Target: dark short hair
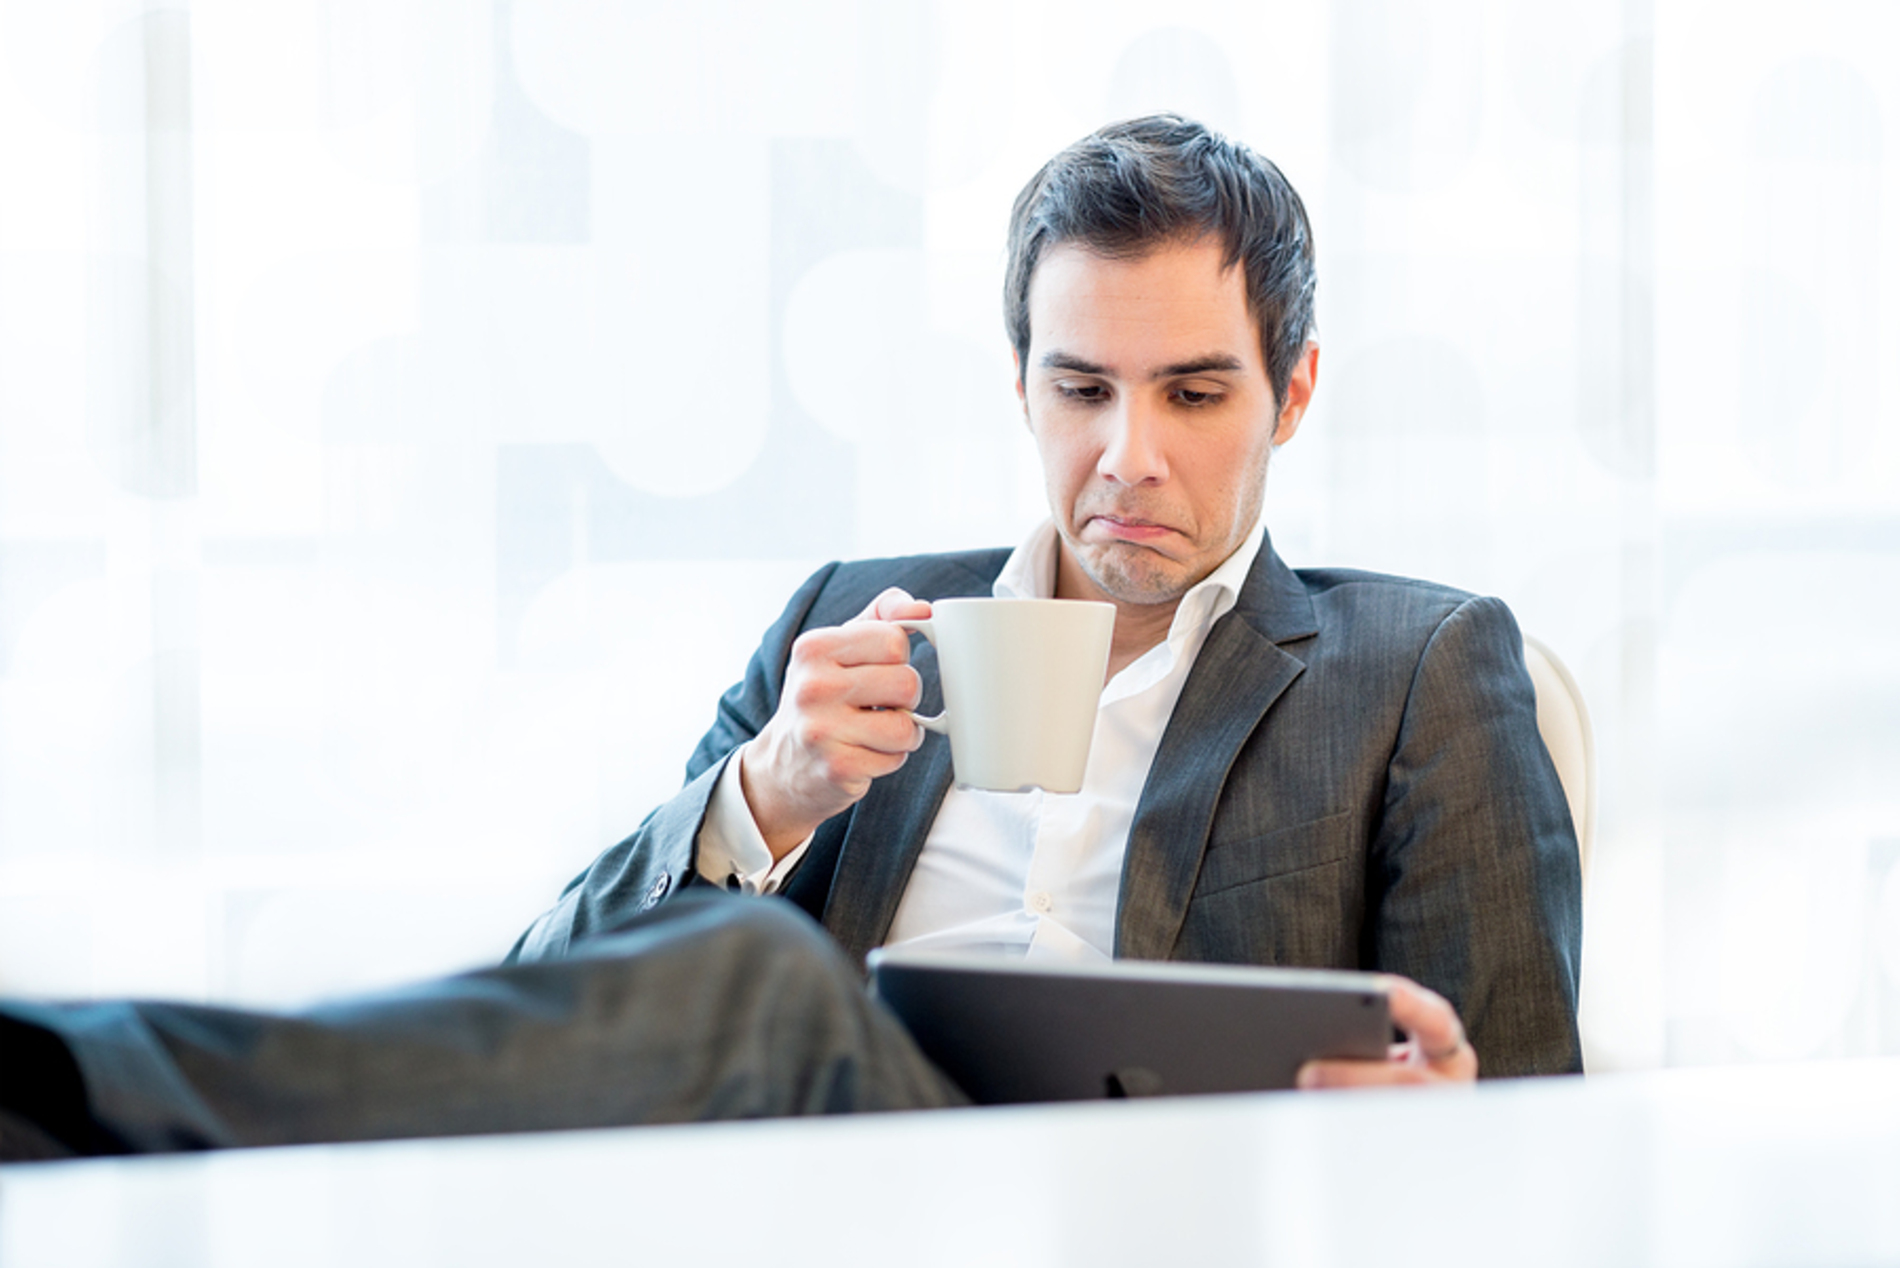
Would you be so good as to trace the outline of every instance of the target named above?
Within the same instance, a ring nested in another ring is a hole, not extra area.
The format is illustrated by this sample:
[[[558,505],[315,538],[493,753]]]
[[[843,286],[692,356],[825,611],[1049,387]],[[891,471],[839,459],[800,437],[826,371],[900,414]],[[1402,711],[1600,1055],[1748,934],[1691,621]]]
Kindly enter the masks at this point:
[[[1173,114],[1158,114],[1108,125],[1063,150],[1042,167],[1018,195],[1011,214],[1004,301],[1006,330],[1025,373],[1030,340],[1029,289],[1042,254],[1049,246],[1072,241],[1114,258],[1138,256],[1159,244],[1212,237],[1224,246],[1224,267],[1243,266],[1248,300],[1259,331],[1263,358],[1277,401],[1284,401],[1290,376],[1313,329],[1316,279],[1310,222],[1299,196],[1274,163],[1196,122]]]

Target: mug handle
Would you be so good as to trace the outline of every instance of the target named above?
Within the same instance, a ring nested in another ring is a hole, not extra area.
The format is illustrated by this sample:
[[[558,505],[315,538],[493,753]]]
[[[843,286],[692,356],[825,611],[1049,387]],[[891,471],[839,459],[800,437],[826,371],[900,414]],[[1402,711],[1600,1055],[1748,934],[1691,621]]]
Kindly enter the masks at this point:
[[[947,709],[934,715],[925,715],[913,712],[913,719],[926,730],[945,735],[949,734]],[[899,619],[891,623],[909,632],[920,633],[935,647],[936,643],[932,621],[927,619]]]

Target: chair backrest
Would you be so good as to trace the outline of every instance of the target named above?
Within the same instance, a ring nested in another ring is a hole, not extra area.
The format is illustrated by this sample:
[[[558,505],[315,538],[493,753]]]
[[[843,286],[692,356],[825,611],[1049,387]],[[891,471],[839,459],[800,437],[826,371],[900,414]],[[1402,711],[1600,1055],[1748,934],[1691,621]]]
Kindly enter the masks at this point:
[[[1525,660],[1535,689],[1538,727],[1563,786],[1578,840],[1581,870],[1587,882],[1594,831],[1596,780],[1594,741],[1588,713],[1580,688],[1569,670],[1548,646],[1528,635],[1524,637]]]

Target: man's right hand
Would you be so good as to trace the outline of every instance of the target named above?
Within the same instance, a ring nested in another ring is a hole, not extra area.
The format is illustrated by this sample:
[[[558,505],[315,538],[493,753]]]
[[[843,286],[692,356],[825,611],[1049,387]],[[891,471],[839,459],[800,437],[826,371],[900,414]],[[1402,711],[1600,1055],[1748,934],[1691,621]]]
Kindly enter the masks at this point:
[[[740,752],[740,783],[750,810],[775,861],[803,841],[822,822],[850,807],[865,795],[873,779],[899,769],[925,735],[911,713],[921,698],[921,679],[909,663],[909,635],[890,621],[929,618],[931,606],[894,587],[883,592],[857,617],[841,626],[807,631],[795,640],[777,713]]]

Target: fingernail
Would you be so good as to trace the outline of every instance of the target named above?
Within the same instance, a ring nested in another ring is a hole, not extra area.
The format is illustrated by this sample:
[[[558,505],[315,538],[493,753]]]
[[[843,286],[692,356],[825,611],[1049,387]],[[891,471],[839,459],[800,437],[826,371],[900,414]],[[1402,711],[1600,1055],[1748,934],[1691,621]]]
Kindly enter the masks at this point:
[[[1296,1076],[1296,1087],[1303,1090],[1310,1090],[1322,1086],[1322,1078],[1319,1069],[1310,1063],[1301,1067]]]

